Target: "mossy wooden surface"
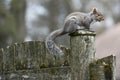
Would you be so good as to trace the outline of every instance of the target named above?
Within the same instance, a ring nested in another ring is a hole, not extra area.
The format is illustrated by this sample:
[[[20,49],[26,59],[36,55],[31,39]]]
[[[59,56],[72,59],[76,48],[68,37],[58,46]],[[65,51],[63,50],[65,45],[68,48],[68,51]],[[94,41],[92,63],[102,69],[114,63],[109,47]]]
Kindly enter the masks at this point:
[[[46,68],[38,70],[25,70],[13,71],[7,72],[6,71],[5,76],[2,77],[2,80],[69,80],[70,75],[71,77],[70,70],[71,72],[70,67],[58,68],[60,67],[55,67],[53,68]]]
[[[34,41],[19,43],[15,43],[14,45],[8,46],[8,47],[4,49],[0,49],[0,80],[115,80],[115,56],[109,56],[105,58],[100,59],[96,61],[95,58],[95,51],[94,47],[95,33],[93,32],[78,30],[77,32],[70,34],[71,38],[70,39],[70,49],[63,47],[61,47],[65,54],[61,56],[62,55],[54,55],[47,50],[43,41]],[[110,79],[107,78],[110,76]]]
[[[71,47],[70,51],[71,49],[70,54],[70,58],[69,62],[70,60],[70,64],[72,71],[72,80],[89,80],[89,65],[95,58],[95,51],[94,47],[95,33],[93,32],[79,30],[76,32],[69,35],[71,35],[70,42],[70,47]]]
[[[2,73],[3,69],[3,49],[0,49],[0,73]]]
[[[50,79],[48,80],[67,80],[66,76],[67,78],[68,76],[66,75],[70,75],[69,69],[65,68],[65,66],[68,66],[69,68],[69,59],[68,55],[69,53],[69,49],[65,48],[66,47],[61,47],[65,54],[63,56],[55,55],[54,55],[48,51],[45,47],[45,43],[42,41],[29,41],[31,42],[15,43],[14,45],[10,46],[6,47],[8,48],[2,49],[0,51],[0,78],[4,80],[19,80],[23,79],[23,78],[19,76],[25,73],[24,77],[25,76],[28,74],[30,75],[34,75],[38,78],[38,76],[40,79],[35,79],[29,78],[24,80],[47,80],[50,76]],[[43,79],[41,78],[40,77],[40,76],[44,78]],[[32,70],[33,72],[30,71]],[[36,72],[37,70],[37,74]],[[37,75],[39,74],[39,76]],[[11,78],[12,77],[14,78]]]
[[[13,62],[13,67],[14,65],[15,70],[22,70],[26,69],[30,70],[31,69],[35,69],[39,70],[41,68],[55,67],[62,66],[64,65],[64,61],[66,61],[67,55],[68,54],[66,54],[62,56],[56,55],[57,56],[53,55],[51,54],[53,53],[49,53],[49,52],[45,47],[45,46],[44,42],[40,41],[32,41],[30,42],[20,43],[16,43],[12,46],[12,54],[13,54],[15,55],[10,55],[10,52],[8,56],[9,56],[8,59],[11,57],[15,60],[14,61],[8,60],[12,62]],[[67,50],[65,47],[64,50],[65,54],[67,51]],[[11,49],[10,47],[7,51],[10,51]],[[15,57],[12,57],[13,56]]]
[[[116,63],[115,64],[116,60],[116,57],[112,55],[110,56],[108,56],[101,59],[99,59],[90,64],[90,80],[116,80],[115,77],[115,69],[116,65],[115,67]]]
[[[93,63],[91,63],[90,66],[90,80],[107,80],[105,79],[104,70],[104,66],[99,64]]]
[[[110,55],[110,56],[105,57],[101,59],[97,60],[97,64],[105,65],[104,66],[104,68],[105,80],[116,80],[115,76],[116,72],[115,74],[116,70],[115,72],[116,64],[116,57],[114,55]]]

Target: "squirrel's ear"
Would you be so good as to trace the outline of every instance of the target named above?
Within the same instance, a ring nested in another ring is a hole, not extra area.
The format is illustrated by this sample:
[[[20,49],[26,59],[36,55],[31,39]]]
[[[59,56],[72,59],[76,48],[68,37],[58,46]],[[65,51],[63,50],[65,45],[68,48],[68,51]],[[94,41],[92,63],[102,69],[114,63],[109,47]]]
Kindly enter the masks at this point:
[[[92,13],[95,14],[97,13],[97,8],[95,6],[92,10]]]

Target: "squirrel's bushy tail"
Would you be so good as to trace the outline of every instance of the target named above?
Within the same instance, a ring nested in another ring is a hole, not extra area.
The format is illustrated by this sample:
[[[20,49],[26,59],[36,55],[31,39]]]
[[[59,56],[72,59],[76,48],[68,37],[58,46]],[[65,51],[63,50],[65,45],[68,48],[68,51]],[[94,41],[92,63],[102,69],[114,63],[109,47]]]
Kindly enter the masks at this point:
[[[62,55],[64,54],[62,50],[54,43],[55,38],[64,34],[66,34],[65,31],[64,33],[62,29],[59,29],[54,31],[49,35],[47,37],[45,42],[46,46],[46,48],[50,51],[54,53],[52,54],[56,54],[55,55],[57,54]]]

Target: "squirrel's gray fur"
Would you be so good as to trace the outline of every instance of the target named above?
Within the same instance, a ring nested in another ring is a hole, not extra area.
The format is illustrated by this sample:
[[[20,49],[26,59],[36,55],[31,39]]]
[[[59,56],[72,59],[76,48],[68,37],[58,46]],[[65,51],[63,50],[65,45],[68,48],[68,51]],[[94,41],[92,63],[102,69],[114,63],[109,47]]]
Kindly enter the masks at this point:
[[[59,54],[62,55],[63,53],[63,52],[54,42],[54,40],[58,37],[68,33],[72,33],[79,29],[83,29],[81,30],[87,29],[85,30],[90,30],[90,25],[93,21],[94,22],[100,21],[99,22],[103,20],[104,20],[104,19],[103,15],[99,12],[98,11],[96,8],[92,8],[94,9],[89,13],[75,12],[68,15],[65,19],[64,23],[64,27],[60,29],[56,30],[51,33],[49,34],[51,35],[48,35],[45,42],[46,46],[47,49],[55,54]]]

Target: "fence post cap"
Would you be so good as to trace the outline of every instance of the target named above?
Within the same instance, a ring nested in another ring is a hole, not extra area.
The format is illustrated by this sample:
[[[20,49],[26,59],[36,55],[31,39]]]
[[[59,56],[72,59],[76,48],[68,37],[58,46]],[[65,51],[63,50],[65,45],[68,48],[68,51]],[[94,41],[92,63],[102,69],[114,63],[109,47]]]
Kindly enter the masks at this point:
[[[82,35],[82,36],[86,35],[90,35],[95,36],[96,34],[96,32],[94,31],[82,30],[78,30],[74,32],[69,34],[71,36],[78,36]]]

